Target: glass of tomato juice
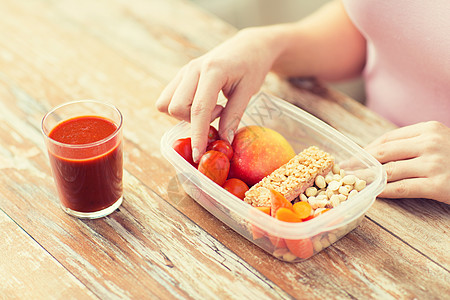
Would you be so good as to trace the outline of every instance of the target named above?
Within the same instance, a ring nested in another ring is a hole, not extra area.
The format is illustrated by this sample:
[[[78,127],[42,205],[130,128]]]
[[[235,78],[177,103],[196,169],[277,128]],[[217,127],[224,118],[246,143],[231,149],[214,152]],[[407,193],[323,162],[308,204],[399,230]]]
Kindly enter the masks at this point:
[[[53,176],[57,189],[62,209],[70,215],[81,218],[93,219],[103,217],[113,212],[121,205],[123,198],[123,141],[122,132],[123,118],[121,113],[115,106],[94,100],[83,100],[66,103],[54,108],[43,117],[42,124],[42,130],[47,148]]]

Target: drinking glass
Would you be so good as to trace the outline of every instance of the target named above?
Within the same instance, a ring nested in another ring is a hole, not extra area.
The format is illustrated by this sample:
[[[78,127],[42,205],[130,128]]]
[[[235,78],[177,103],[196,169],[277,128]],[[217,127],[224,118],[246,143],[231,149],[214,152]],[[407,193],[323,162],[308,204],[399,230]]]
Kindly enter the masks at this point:
[[[62,209],[68,214],[76,217],[93,219],[103,217],[115,211],[121,204],[123,200],[123,138],[122,134],[123,120],[122,114],[115,106],[95,100],[81,100],[63,104],[54,108],[43,117],[42,124],[42,129],[53,175]]]

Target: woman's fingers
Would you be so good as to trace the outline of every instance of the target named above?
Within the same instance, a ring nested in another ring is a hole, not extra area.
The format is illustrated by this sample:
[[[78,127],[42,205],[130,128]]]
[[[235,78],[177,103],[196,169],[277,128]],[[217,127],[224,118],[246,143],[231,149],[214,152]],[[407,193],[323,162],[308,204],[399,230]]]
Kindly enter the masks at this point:
[[[182,71],[181,69],[174,78],[174,79],[169,82],[169,83],[164,89],[160,95],[156,102],[156,106],[159,111],[168,114],[168,108],[171,101],[174,93],[178,86],[182,78]]]
[[[409,138],[389,141],[379,144],[369,145],[368,147],[364,148],[381,163],[383,164],[388,162],[409,159],[417,157],[421,154],[421,146],[417,138],[413,137]]]
[[[199,71],[195,68],[187,68],[183,74],[178,86],[174,92],[170,103],[168,109],[168,113],[175,118],[189,122],[191,117],[191,107],[197,87],[197,83],[199,78]]]
[[[247,104],[252,94],[259,89],[276,56],[277,52],[272,52],[265,48],[261,38],[266,36],[259,31],[246,30],[241,32],[231,39],[218,46],[206,54],[192,61],[180,70],[175,79],[170,82],[157,101],[157,106],[159,110],[179,119],[191,122],[191,137],[193,157],[196,162],[206,150],[207,140],[210,122],[220,116],[219,133],[222,138],[231,141]],[[224,108],[217,104],[218,97],[221,90],[228,101]],[[272,42],[272,38],[268,37],[269,46]],[[241,81],[246,80],[246,85]]]
[[[224,108],[223,106],[217,104],[213,110],[212,114],[211,115],[210,123],[214,121],[216,119],[221,115]]]
[[[200,75],[192,104],[190,117],[191,125],[191,135],[193,159],[196,163],[205,151],[207,144],[207,137],[211,119],[216,108],[216,105],[219,93],[223,87],[220,71],[211,71],[209,72],[204,72]]]
[[[248,88],[239,85],[233,92],[228,101],[221,115],[219,123],[219,134],[221,138],[227,140],[231,144],[233,140],[235,132],[238,126],[246,108],[249,101],[252,95],[249,92]]]
[[[390,162],[383,165],[387,175],[387,182],[391,182],[403,179],[412,178],[419,178],[426,177],[426,174],[424,174],[424,167],[421,163],[420,158],[416,158],[412,159],[395,161]]]
[[[387,173],[387,185],[384,191],[380,195],[380,197],[393,198],[427,198],[437,200],[446,203],[450,203],[450,186],[446,183],[450,182],[450,172],[448,166],[447,161],[450,156],[450,129],[441,123],[434,121],[428,121],[397,129],[384,135],[366,147],[366,150],[382,163]]]
[[[383,191],[379,196],[383,198],[430,198],[435,192],[434,188],[430,185],[428,180],[425,178],[409,178],[401,180],[388,183]]]
[[[366,148],[373,147],[392,141],[397,140],[412,138],[420,135],[422,131],[421,127],[419,124],[415,124],[409,126],[398,128],[388,132],[374,140],[373,142],[366,146]]]

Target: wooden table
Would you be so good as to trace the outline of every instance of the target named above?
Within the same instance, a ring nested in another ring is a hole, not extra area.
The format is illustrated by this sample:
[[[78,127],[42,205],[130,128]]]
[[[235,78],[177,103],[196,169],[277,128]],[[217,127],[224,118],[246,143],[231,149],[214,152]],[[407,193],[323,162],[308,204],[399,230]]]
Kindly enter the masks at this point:
[[[219,221],[181,191],[176,183],[174,169],[160,154],[160,137],[178,121],[156,111],[154,104],[160,92],[181,66],[210,49],[236,32],[234,28],[185,1],[175,0],[60,0],[56,1],[32,0],[23,1],[1,0],[0,8],[0,299],[7,299],[99,299],[191,298],[202,299],[354,298],[365,299],[450,299],[449,205],[421,199],[389,200],[377,199],[360,226],[333,245],[305,262],[294,264],[279,261],[258,248]],[[125,200],[120,209],[109,216],[98,220],[82,220],[70,217],[60,209],[40,128],[41,118],[51,107],[70,100],[87,98],[101,99],[117,105],[124,114],[125,157],[124,176]],[[315,84],[300,82],[301,88],[270,75],[264,89],[307,110],[363,145],[394,126],[345,96]]]

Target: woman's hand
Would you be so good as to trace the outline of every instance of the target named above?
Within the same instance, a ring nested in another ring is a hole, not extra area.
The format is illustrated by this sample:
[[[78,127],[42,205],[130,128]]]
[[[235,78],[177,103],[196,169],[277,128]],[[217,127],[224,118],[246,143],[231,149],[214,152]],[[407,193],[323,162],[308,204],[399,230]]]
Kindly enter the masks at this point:
[[[194,160],[198,161],[207,146],[207,136],[210,123],[220,115],[219,134],[221,138],[232,142],[234,134],[251,96],[259,90],[278,53],[276,43],[271,43],[272,33],[269,29],[250,28],[240,31],[238,34],[204,55],[192,61],[182,68],[161,94],[157,102],[157,108],[161,111],[181,120],[191,122],[191,134]],[[217,104],[218,96],[221,91],[228,100],[224,108]]]
[[[435,200],[450,204],[450,128],[438,122],[430,121],[400,128],[387,133],[376,140],[366,147],[366,150],[382,163],[387,173],[387,185],[384,191],[380,195],[380,197],[391,198],[426,198]]]
[[[231,142],[234,134],[251,96],[259,90],[269,70],[287,77],[315,77],[326,80],[339,80],[358,75],[365,65],[366,41],[351,21],[345,10],[341,0],[335,0],[325,4],[322,8],[299,22],[244,29],[233,37],[201,57],[193,60],[182,68],[161,94],[157,102],[157,109],[179,119],[191,122],[191,134],[194,160],[198,161],[206,147],[210,122],[220,116],[219,127],[219,136]],[[228,101],[224,107],[217,105],[218,96],[221,90]]]

